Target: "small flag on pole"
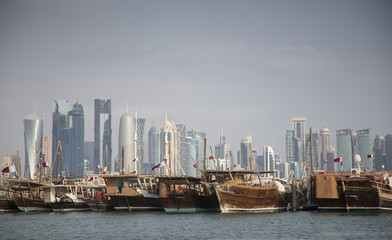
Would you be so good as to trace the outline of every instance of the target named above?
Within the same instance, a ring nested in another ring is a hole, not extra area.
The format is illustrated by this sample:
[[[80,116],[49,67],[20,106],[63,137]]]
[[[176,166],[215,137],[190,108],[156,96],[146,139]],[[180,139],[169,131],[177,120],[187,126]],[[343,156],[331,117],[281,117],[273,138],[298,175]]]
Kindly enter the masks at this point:
[[[157,165],[152,168],[152,172],[155,168],[160,168],[160,164]]]
[[[368,158],[372,158],[373,156],[373,154],[369,155],[368,154]]]
[[[9,173],[10,171],[9,172],[9,167],[7,167],[1,170],[3,171],[1,172],[5,173]]]
[[[341,158],[343,157],[339,157],[339,158],[334,159],[334,162],[341,162]]]

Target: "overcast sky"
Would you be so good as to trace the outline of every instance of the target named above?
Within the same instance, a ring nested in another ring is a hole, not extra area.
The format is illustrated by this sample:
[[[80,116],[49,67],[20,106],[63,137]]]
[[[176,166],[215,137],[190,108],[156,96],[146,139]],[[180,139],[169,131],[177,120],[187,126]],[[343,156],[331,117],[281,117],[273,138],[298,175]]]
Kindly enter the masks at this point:
[[[215,146],[223,128],[234,155],[239,148],[241,138],[250,134],[254,137],[252,147],[261,152],[263,145],[274,145],[277,154],[285,157],[285,131],[291,127],[293,117],[307,117],[307,127],[318,133],[323,126],[328,126],[334,139],[337,130],[346,128],[357,129],[371,128],[371,136],[392,134],[392,77],[392,1],[340,1],[115,1],[97,0],[37,1],[1,0],[0,8],[0,157],[20,151],[24,160],[23,117],[36,112],[44,116],[44,135],[52,137],[52,101],[58,99],[68,99],[74,104],[78,98],[85,110],[85,141],[93,141],[93,103],[95,98],[112,99],[113,154],[117,154],[119,119],[126,110],[127,101],[131,112],[138,108],[138,116],[153,122],[156,127],[161,127],[165,119],[165,110],[175,123],[184,123],[188,130],[196,129],[207,132],[207,144]]]

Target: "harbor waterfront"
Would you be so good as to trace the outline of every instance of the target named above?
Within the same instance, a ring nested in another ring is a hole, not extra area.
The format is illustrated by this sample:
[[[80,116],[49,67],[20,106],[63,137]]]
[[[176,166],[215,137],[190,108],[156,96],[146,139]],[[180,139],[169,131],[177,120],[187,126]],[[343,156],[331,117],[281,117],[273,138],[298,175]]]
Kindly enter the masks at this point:
[[[269,214],[206,213],[190,214],[173,214],[162,212],[94,212],[50,213],[6,213],[0,214],[1,239],[90,239],[94,238],[107,239],[236,239],[359,239],[390,239],[392,235],[391,230],[392,212],[301,212],[284,212]]]

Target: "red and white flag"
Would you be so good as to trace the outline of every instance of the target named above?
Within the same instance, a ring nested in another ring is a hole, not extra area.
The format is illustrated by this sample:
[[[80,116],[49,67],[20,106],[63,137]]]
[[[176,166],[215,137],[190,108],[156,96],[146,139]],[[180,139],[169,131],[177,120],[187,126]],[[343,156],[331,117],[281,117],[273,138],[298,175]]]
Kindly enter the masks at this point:
[[[9,173],[10,171],[9,172],[9,167],[5,167],[7,168],[2,169],[2,173]]]
[[[369,155],[368,154],[368,158],[373,158],[373,154]]]
[[[335,159],[334,158],[334,162],[341,162],[342,157],[340,157]]]
[[[44,162],[43,165],[45,167],[50,167],[50,163],[48,162]]]
[[[158,164],[152,168],[152,172],[155,168],[160,168],[160,164]]]

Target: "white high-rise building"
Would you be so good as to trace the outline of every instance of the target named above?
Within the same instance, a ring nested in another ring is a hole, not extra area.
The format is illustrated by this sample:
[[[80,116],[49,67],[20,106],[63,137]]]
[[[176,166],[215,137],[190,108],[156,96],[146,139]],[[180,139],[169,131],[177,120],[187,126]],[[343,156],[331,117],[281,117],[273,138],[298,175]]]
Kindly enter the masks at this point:
[[[265,170],[268,171],[275,171],[275,163],[276,163],[275,159],[275,155],[273,147],[269,146],[264,146],[264,150],[263,152],[264,158],[264,162],[266,165]]]
[[[25,153],[25,169],[28,169],[30,179],[36,179],[37,168],[36,167],[39,161],[38,156],[39,158],[39,152],[42,148],[43,138],[43,117],[38,114],[27,115],[23,120],[24,124]]]
[[[166,162],[163,164],[161,164],[160,170],[160,174],[168,175],[172,176],[181,175],[181,168],[178,157],[180,144],[179,135],[176,125],[173,121],[167,119],[167,115],[166,120],[160,130],[159,137],[159,141],[160,157],[161,161]]]

